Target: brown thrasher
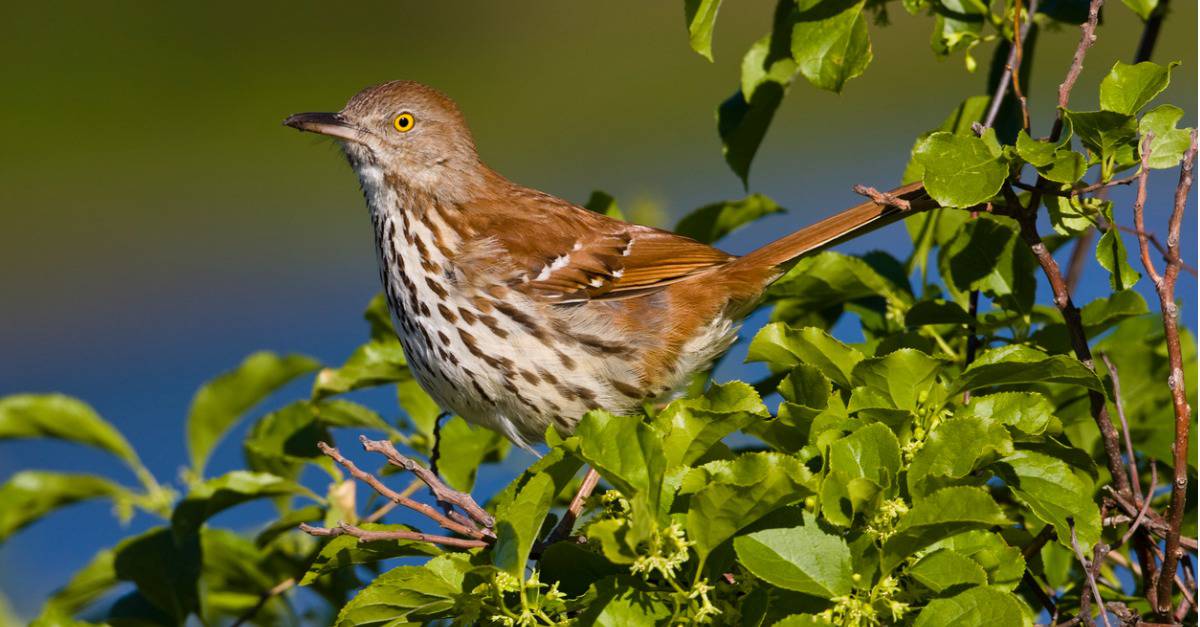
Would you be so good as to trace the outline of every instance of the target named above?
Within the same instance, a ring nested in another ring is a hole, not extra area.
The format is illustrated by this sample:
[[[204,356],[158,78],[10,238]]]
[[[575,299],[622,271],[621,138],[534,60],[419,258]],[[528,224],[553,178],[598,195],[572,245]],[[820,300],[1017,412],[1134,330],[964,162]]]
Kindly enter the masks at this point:
[[[374,227],[381,278],[397,331],[414,376],[443,409],[500,432],[524,448],[540,440],[550,424],[566,435],[587,410],[601,408],[618,413],[637,409],[643,401],[668,395],[732,346],[741,319],[761,301],[765,289],[798,257],[901,218],[904,205],[920,211],[933,205],[919,184],[902,187],[803,229],[740,257],[668,231],[621,222],[508,180],[482,163],[464,118],[452,100],[430,87],[410,81],[394,81],[360,91],[339,113],[302,113],[287,118],[285,125],[337,138],[360,181]]]

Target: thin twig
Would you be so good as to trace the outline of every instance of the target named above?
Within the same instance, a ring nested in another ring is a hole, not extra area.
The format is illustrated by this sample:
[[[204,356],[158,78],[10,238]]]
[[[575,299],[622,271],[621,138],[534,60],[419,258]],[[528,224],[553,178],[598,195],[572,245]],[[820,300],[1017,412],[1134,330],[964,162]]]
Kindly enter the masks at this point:
[[[360,469],[350,460],[346,458],[335,448],[323,442],[319,442],[318,447],[323,453],[344,467],[355,478],[369,485],[384,498],[409,508],[433,520],[447,530],[476,538],[480,538],[484,536],[482,532],[472,527],[456,522],[427,504],[416,501],[396,492],[384,484],[375,476]]]
[[[389,500],[369,515],[363,518],[361,522],[372,523],[377,522],[381,519],[399,504],[395,501]],[[420,486],[425,485],[419,480],[415,479],[398,494],[404,497],[411,497]]]
[[[1143,500],[1136,459],[1133,447],[1128,423],[1121,394],[1120,380],[1115,366],[1106,353],[1101,352],[1099,357],[1104,362],[1112,380],[1113,390],[1113,401],[1121,424],[1130,476],[1132,491],[1137,501]]]
[[[1129,176],[1111,180],[1107,182],[1099,182],[1080,187],[1063,190],[1058,190],[1044,186],[1031,185],[1014,179],[1013,185],[1021,190],[1039,192],[1044,195],[1049,195],[1067,198],[1119,186],[1130,185],[1138,179],[1139,174],[1134,174]]]
[[[593,468],[589,467],[576,494],[564,512],[562,518],[544,541],[543,545],[548,546],[567,538],[570,534],[583,509],[587,499],[593,492],[600,479],[599,473]]]
[[[1142,140],[1141,149],[1141,168],[1137,178],[1138,182],[1137,191],[1133,208],[1135,226],[1142,263],[1153,283],[1157,286],[1161,284],[1162,278],[1155,267],[1149,253],[1148,238],[1144,222],[1144,208],[1147,197],[1149,170],[1148,163],[1151,153],[1151,143],[1154,137],[1153,133],[1147,132]]]
[[[1177,307],[1174,300],[1176,282],[1182,265],[1179,252],[1181,224],[1193,182],[1193,170],[1197,147],[1197,132],[1192,130],[1188,152],[1184,156],[1176,191],[1174,208],[1168,223],[1167,246],[1167,264],[1162,277],[1156,286],[1160,303],[1171,371],[1168,382],[1172,397],[1175,421],[1173,452],[1174,477],[1169,508],[1166,516],[1169,526],[1165,544],[1163,564],[1159,574],[1156,610],[1161,621],[1173,617],[1172,595],[1178,563],[1183,556],[1180,540],[1180,528],[1183,523],[1187,497],[1188,474],[1188,441],[1191,411],[1186,398],[1186,384],[1177,316]]]
[[[231,625],[231,627],[239,627],[244,624],[253,619],[262,608],[273,598],[282,594],[292,588],[297,583],[296,579],[293,577],[284,580],[267,591],[263,592],[255,605],[240,616]]]
[[[1112,627],[1109,623],[1102,598],[1092,569],[1085,557],[1078,541],[1073,520],[1068,517],[1071,545],[1076,557],[1084,570],[1090,589],[1091,599],[1088,598],[1087,593],[1081,594],[1080,602],[1080,617],[1089,625],[1094,624],[1090,615],[1090,602],[1093,598],[1100,609],[1101,617],[1106,627]]]
[[[391,464],[411,472],[426,484],[440,504],[456,506],[463,510],[473,520],[487,529],[491,529],[495,523],[494,517],[476,503],[470,495],[452,489],[426,468],[414,460],[401,454],[389,440],[371,440],[361,435],[360,440],[365,450],[383,454]]]
[[[859,184],[855,184],[852,189],[856,193],[867,197],[877,204],[884,206],[892,206],[905,211],[911,210],[911,203],[889,192],[882,192],[873,187]]]
[[[340,521],[337,527],[329,528],[316,527],[305,524],[299,526],[300,530],[316,537],[337,537],[343,535],[348,535],[356,538],[361,542],[393,540],[403,540],[416,541],[460,548],[479,548],[489,546],[489,542],[483,540],[459,538],[408,531],[369,531]]]
[[[1057,141],[1061,135],[1063,124],[1062,111],[1066,109],[1069,103],[1071,92],[1082,70],[1083,62],[1088,50],[1092,46],[1096,39],[1095,31],[1098,24],[1099,12],[1104,0],[1091,0],[1087,19],[1081,26],[1081,39],[1073,57],[1072,63],[1064,80],[1060,85],[1058,91],[1058,103],[1059,112],[1053,125],[1050,139],[1052,143]]]
[[[1132,521],[1130,527],[1120,540],[1118,546],[1125,544],[1135,533],[1145,518],[1152,502],[1154,493],[1157,488],[1158,475],[1157,474],[1157,465],[1152,461],[1150,466],[1151,468],[1151,480],[1148,493],[1143,501],[1142,506],[1137,515]]]
[[[1004,71],[998,81],[982,124],[986,128],[993,126],[1003,101],[1007,94],[1010,82],[1014,85],[1017,97],[1022,99],[1016,77],[1019,72],[1022,56],[1022,43],[1034,23],[1033,19],[1026,20],[1024,24],[1020,23],[1021,6],[1019,0],[1015,6],[1014,27],[1014,37]],[[1031,17],[1037,11],[1037,0],[1031,0],[1028,13]],[[1027,113],[1025,127],[1028,128]]]
[[[1167,253],[1166,249],[1153,231],[1148,232],[1140,231],[1136,228],[1122,225],[1114,224],[1117,229],[1123,232],[1135,235],[1145,235],[1148,239],[1150,243],[1162,256],[1165,261]],[[1190,274],[1194,277],[1198,276],[1197,268],[1181,260],[1182,265],[1182,269]]]

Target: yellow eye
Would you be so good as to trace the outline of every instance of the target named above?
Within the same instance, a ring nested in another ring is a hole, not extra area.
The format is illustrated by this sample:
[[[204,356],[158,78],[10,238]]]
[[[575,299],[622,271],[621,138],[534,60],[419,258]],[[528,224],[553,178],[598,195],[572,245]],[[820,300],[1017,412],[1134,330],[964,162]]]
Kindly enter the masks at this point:
[[[393,121],[393,125],[396,130],[403,133],[411,130],[415,124],[415,120],[413,115],[409,113],[400,113]]]

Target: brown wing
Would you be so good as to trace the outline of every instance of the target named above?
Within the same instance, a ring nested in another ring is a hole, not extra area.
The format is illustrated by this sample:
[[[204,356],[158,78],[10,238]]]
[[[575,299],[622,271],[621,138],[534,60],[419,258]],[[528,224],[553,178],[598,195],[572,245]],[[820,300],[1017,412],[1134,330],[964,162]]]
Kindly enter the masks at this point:
[[[479,203],[463,212],[479,248],[492,249],[492,254],[503,255],[513,268],[506,280],[509,286],[550,302],[569,303],[630,297],[656,290],[728,262],[735,257],[691,239],[658,229],[630,224],[598,214],[536,191],[518,188],[508,195],[503,206],[496,202]]]

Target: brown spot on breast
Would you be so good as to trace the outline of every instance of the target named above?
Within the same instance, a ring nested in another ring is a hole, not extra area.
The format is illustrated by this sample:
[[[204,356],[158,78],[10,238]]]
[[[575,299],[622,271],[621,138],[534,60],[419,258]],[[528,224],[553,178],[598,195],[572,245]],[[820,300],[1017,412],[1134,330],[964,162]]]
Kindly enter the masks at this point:
[[[457,318],[453,312],[446,305],[442,303],[438,303],[437,307],[439,312],[446,321],[452,323],[456,322]]]
[[[458,307],[458,313],[464,321],[468,324],[474,324],[477,319],[474,313],[467,309],[462,307]]]
[[[508,332],[501,327],[498,321],[495,317],[488,315],[480,315],[478,318],[489,330],[499,338],[503,339],[508,337]]]
[[[482,387],[478,381],[474,376],[469,376],[470,380],[473,386],[480,396],[488,403],[494,403],[494,401],[487,393]]]
[[[481,296],[475,296],[472,300],[478,310],[482,313],[488,313],[492,311],[493,307],[491,301]]]
[[[431,277],[427,276],[425,279],[428,286],[438,297],[443,299],[447,298],[448,294],[447,290],[438,282]]]
[[[616,379],[610,379],[609,382],[618,392],[625,396],[635,400],[642,400],[646,395],[637,387]]]
[[[450,340],[448,336],[442,331],[438,329],[437,334],[439,339],[443,345],[449,347],[450,345]]]
[[[570,357],[564,353],[560,351],[556,351],[558,358],[565,368],[572,371],[576,369],[576,362]]]
[[[528,370],[520,369],[519,374],[528,382],[533,385],[537,385],[540,380],[538,376],[534,373]]]
[[[551,373],[539,367],[537,370],[538,375],[547,382],[552,385],[558,385],[558,379]]]

